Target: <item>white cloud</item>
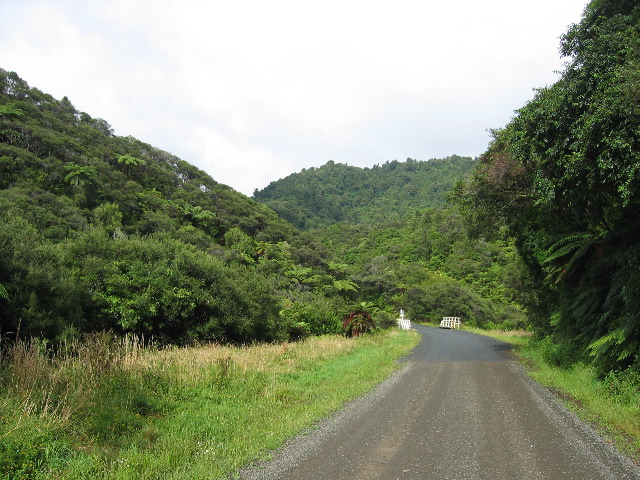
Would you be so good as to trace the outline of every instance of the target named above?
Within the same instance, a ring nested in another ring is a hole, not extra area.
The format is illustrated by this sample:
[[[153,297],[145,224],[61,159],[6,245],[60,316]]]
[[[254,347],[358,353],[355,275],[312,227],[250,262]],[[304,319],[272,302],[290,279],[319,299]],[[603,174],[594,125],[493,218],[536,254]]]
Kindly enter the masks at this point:
[[[251,144],[237,141],[232,141],[226,136],[205,127],[197,127],[191,134],[186,143],[187,147],[201,158],[200,167],[212,175],[215,179],[230,178],[235,180],[234,189],[244,193],[250,195],[257,186],[264,186],[274,179],[281,178],[291,173],[295,167],[287,158],[277,157],[274,152]]]
[[[281,1],[119,0],[88,2],[81,0],[5,0],[0,6],[0,16],[13,19],[0,33],[0,67],[15,71],[30,84],[57,97],[68,96],[77,108],[110,122],[118,135],[132,135],[177,155],[209,172],[215,179],[247,194],[292,172],[333,160],[362,166],[409,157],[423,159],[454,154],[478,155],[485,149],[489,138],[486,129],[501,127],[532,94],[532,89],[553,82],[562,62],[558,57],[558,39],[569,23],[579,21],[585,0],[522,2],[501,0],[446,2],[403,0],[386,1],[326,0],[322,2]]]

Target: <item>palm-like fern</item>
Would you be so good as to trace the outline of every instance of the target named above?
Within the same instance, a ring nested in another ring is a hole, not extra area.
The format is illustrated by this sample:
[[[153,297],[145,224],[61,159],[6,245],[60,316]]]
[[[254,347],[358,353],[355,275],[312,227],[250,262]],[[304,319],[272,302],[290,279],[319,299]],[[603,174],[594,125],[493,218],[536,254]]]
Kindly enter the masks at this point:
[[[598,238],[589,232],[578,232],[564,236],[553,244],[547,251],[547,256],[542,263],[551,265],[550,274],[558,274],[555,283],[562,281],[573,272],[574,268],[579,261],[583,260],[582,265],[589,259],[584,257],[598,244]]]

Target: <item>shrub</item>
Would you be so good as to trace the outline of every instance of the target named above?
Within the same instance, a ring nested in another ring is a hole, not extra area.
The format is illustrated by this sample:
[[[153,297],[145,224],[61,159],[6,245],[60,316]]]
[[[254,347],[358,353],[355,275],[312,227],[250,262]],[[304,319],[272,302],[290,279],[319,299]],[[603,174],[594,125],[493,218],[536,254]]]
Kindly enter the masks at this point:
[[[607,374],[603,381],[606,388],[609,392],[617,397],[625,403],[633,406],[640,407],[640,367],[637,363],[633,366],[621,371],[612,371]]]
[[[355,311],[344,317],[342,321],[345,332],[348,337],[356,337],[374,330],[376,325],[370,314],[366,311],[361,310],[359,311]]]
[[[578,347],[568,340],[564,341],[558,341],[550,337],[546,337],[538,341],[544,360],[549,363],[549,364],[563,368],[569,367],[577,362],[580,356],[580,353]]]
[[[385,329],[390,328],[396,326],[396,316],[388,312],[382,311],[378,311],[373,315],[373,319],[377,327]]]
[[[308,335],[314,335],[337,334],[342,333],[342,326],[340,322],[340,318],[345,310],[345,304],[343,299],[339,297],[326,297],[322,294],[311,292],[305,292],[296,296],[294,300],[286,302],[283,309],[280,312],[280,317],[287,323],[290,337],[294,338],[300,333],[304,333]]]
[[[496,321],[496,309],[492,302],[481,297],[471,290],[455,280],[447,279],[442,281],[438,281],[425,286],[421,285],[409,288],[401,301],[414,319],[421,320],[439,321],[443,316],[459,316],[467,323],[475,324],[482,326],[487,323]]]

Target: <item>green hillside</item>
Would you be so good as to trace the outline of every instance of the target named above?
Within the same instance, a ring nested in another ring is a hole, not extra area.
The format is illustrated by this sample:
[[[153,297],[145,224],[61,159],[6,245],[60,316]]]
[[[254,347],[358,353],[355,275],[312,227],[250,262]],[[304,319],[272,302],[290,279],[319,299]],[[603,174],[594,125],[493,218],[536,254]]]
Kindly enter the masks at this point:
[[[76,110],[66,97],[59,100],[30,86],[14,72],[0,71],[0,337],[34,335],[56,340],[83,332],[106,329],[150,335],[172,341],[213,340],[241,341],[286,339],[300,333],[285,313],[296,305],[300,291],[323,287],[328,304],[334,300],[348,311],[333,284],[335,279],[327,266],[328,255],[314,239],[298,231],[267,208],[221,184],[187,162],[131,137],[116,137],[107,121]],[[339,313],[330,311],[312,330],[339,331]],[[303,288],[293,272],[302,269],[314,278],[315,284]]]
[[[271,212],[226,186],[216,182],[209,175],[183,160],[131,137],[114,136],[110,125],[104,120],[76,110],[66,97],[59,101],[35,88],[31,88],[16,73],[0,70],[0,183],[0,189],[25,187],[71,200],[74,206],[86,212],[104,203],[117,203],[123,217],[123,228],[125,232],[147,234],[168,229],[179,224],[192,225],[213,239],[220,239],[231,226],[239,227],[247,234],[268,240],[280,239],[293,233],[293,229]],[[208,215],[207,226],[197,222]],[[197,206],[203,211],[198,217]]]
[[[56,341],[95,331],[143,334],[167,342],[287,340],[308,335],[342,332],[342,317],[365,308],[379,325],[390,325],[401,307],[419,321],[457,312],[473,325],[526,324],[517,288],[521,281],[508,244],[483,245],[467,239],[458,213],[442,207],[446,194],[457,181],[467,176],[475,161],[455,156],[443,160],[391,162],[365,170],[331,162],[318,169],[309,169],[268,186],[263,196],[283,191],[286,196],[266,203],[277,210],[277,201],[288,205],[281,215],[291,221],[290,212],[307,211],[302,227],[323,226],[323,230],[301,232],[269,208],[226,187],[187,162],[133,138],[115,136],[107,122],[76,110],[68,99],[57,100],[24,82],[16,73],[1,70],[0,81],[0,336],[36,336]],[[499,257],[490,271],[482,271]]]
[[[525,306],[529,302],[522,265],[513,245],[506,237],[492,242],[468,238],[466,225],[456,208],[446,203],[447,195],[452,193],[454,185],[469,175],[476,163],[470,158],[452,156],[447,158],[424,161],[388,162],[383,165],[364,169],[331,162],[317,169],[310,168],[273,183],[253,196],[301,228],[305,228],[333,254],[358,290],[358,297],[362,304],[374,309],[403,308],[415,319],[439,321],[442,316],[458,315],[464,318],[466,323],[484,326],[525,327],[528,323]]]
[[[319,168],[310,168],[270,183],[265,189],[254,192],[253,198],[266,205],[297,227],[303,229],[316,228],[337,223],[348,224],[362,224],[383,222],[402,219],[413,212],[421,209],[444,205],[447,195],[458,181],[465,179],[473,169],[475,162],[472,158],[453,155],[447,158],[424,161],[409,159],[404,162],[393,161],[370,168],[360,168],[330,161]]]
[[[536,308],[531,310],[541,333],[547,336],[553,357],[561,364],[584,359],[607,371],[635,365],[636,379],[640,349],[640,182],[640,5],[635,1],[595,0],[589,3],[580,22],[571,26],[562,38],[560,50],[567,60],[566,67],[556,84],[538,90],[536,94],[503,129],[494,132],[495,137],[466,188],[467,217],[479,234],[489,237],[497,226],[507,226],[535,282],[534,288],[539,297]]]
[[[442,316],[457,315],[463,317],[466,323],[488,327],[497,325],[508,328],[528,326],[526,306],[530,300],[525,285],[527,280],[512,242],[505,237],[491,241],[469,238],[466,224],[456,207],[448,204],[447,199],[456,184],[469,177],[475,165],[473,158],[454,156],[443,159],[395,161],[371,168],[361,168],[330,162],[319,168],[309,168],[272,183],[262,191],[256,191],[253,196],[299,227],[305,229],[323,244],[341,264],[356,288],[361,304],[375,310],[404,309],[413,319],[438,321]]]

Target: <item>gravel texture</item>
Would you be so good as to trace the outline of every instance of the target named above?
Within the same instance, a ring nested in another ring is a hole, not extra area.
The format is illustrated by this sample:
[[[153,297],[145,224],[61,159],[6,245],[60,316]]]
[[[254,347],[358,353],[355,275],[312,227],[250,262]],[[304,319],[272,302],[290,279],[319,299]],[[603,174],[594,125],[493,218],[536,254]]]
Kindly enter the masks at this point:
[[[415,326],[423,336],[421,344],[405,359],[406,365],[369,393],[346,405],[344,409],[290,441],[272,455],[272,460],[251,465],[240,472],[239,478],[246,480],[290,479],[307,480],[372,479],[391,480],[402,479],[467,480],[482,479],[613,480],[640,479],[640,470],[586,424],[582,423],[546,389],[533,381],[506,353],[508,346],[493,339],[465,332]]]

